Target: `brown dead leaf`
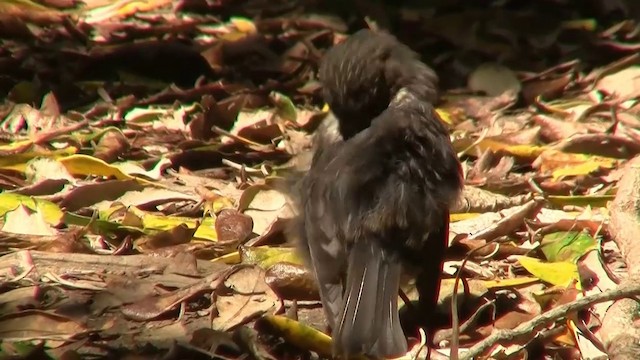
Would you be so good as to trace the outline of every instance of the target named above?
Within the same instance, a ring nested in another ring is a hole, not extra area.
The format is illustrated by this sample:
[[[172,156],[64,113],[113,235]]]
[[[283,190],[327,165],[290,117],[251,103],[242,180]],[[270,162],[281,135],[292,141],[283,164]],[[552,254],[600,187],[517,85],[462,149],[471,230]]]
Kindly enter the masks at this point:
[[[545,100],[552,100],[562,95],[565,88],[574,80],[579,61],[573,60],[552,67],[539,73],[528,76],[523,80],[523,96],[527,103],[531,104],[537,102],[538,96]]]
[[[274,139],[282,135],[280,127],[274,122],[275,118],[275,112],[272,110],[259,110],[252,112],[247,112],[241,111],[236,122],[231,130],[231,133],[250,140],[265,144],[269,144]]]
[[[588,133],[588,129],[583,125],[579,123],[565,121],[557,119],[553,117],[542,114],[538,114],[533,117],[533,121],[541,127],[541,134],[547,141],[552,142],[562,140],[577,134],[584,134]]]
[[[267,313],[271,313],[277,309],[279,302],[277,296],[265,282],[265,274],[264,270],[257,266],[243,266],[242,269],[229,276],[223,283],[228,292],[218,293],[216,297],[215,306],[217,314],[213,320],[212,327],[219,330],[229,330]]]
[[[106,162],[111,163],[118,159],[123,154],[130,149],[130,144],[122,132],[115,130],[106,132],[101,138],[96,146],[93,156]]]
[[[218,237],[218,243],[227,245],[228,244],[238,244],[243,243],[252,232],[253,226],[253,221],[251,217],[231,209],[224,209],[216,216],[215,226]]]
[[[483,239],[489,241],[501,236],[507,235],[523,225],[524,219],[534,217],[537,212],[542,208],[543,202],[537,199],[534,199],[523,205],[508,209],[499,213],[489,214],[485,214],[475,218],[461,221],[451,224],[451,232],[458,234],[468,234],[468,239]]]
[[[610,75],[605,76],[598,81],[596,87],[601,90],[613,95],[623,101],[640,97],[640,65],[636,65],[634,66],[630,66]]]
[[[154,319],[171,312],[176,311],[181,304],[219,287],[229,275],[239,270],[239,266],[230,268],[224,268],[209,275],[192,284],[171,292],[158,296],[154,296],[148,297],[122,307],[121,312],[128,318],[137,321],[146,321]]]
[[[136,246],[140,251],[144,252],[160,248],[188,243],[192,239],[200,224],[198,221],[196,225],[192,230],[185,224],[181,224],[167,231],[162,231],[150,236],[145,236],[141,238],[136,242]]]
[[[83,236],[85,233],[84,229],[73,229],[73,230],[60,234],[55,240],[41,245],[37,247],[37,250],[55,253],[79,253],[92,254],[96,252],[91,248],[89,246]]]
[[[0,316],[0,337],[7,341],[18,341],[45,340],[64,341],[83,334],[87,331],[86,327],[70,318],[53,313],[37,310],[27,310],[25,311]]]
[[[265,281],[269,286],[281,299],[306,301],[311,300],[319,300],[319,295],[316,282],[312,274],[302,265],[282,262],[273,265],[268,268],[265,273]]]
[[[473,251],[474,256],[483,258],[484,257],[491,256],[493,259],[506,258],[513,255],[525,255],[531,250],[522,248],[509,244],[494,244],[491,246],[484,246],[488,243],[482,239],[470,239],[462,239],[456,242],[456,244],[462,246],[466,249],[465,253],[469,253]]]
[[[65,15],[56,9],[43,6],[35,2],[26,0],[22,1],[4,1],[0,3],[0,18],[17,18],[28,22],[32,22],[39,25],[51,25],[61,22]]]
[[[68,211],[75,211],[81,208],[92,205],[105,200],[115,200],[130,191],[139,191],[144,187],[134,180],[111,180],[98,183],[91,183],[85,184],[74,189],[67,193],[59,205]]]
[[[262,235],[278,218],[286,209],[287,200],[283,194],[267,185],[252,185],[243,192],[238,204],[238,210],[249,216],[253,219],[253,232]]]
[[[575,135],[558,144],[555,149],[566,152],[587,154],[620,159],[629,159],[640,153],[640,143],[627,138],[605,134],[585,134],[583,135]]]

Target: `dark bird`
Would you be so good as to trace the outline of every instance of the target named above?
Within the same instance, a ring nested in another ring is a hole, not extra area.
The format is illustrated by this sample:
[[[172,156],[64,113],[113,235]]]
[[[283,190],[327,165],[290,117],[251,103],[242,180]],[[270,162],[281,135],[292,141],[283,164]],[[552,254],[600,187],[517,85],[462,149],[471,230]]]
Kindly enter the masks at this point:
[[[296,226],[300,251],[317,279],[324,310],[331,328],[336,357],[363,354],[378,357],[390,357],[405,354],[408,346],[398,316],[398,293],[402,271],[416,274],[422,312],[427,318],[436,306],[443,260],[448,240],[449,206],[459,195],[462,185],[461,169],[446,128],[432,106],[437,96],[437,78],[434,72],[421,61],[416,53],[388,33],[361,30],[328,51],[321,61],[319,76],[323,86],[323,94],[338,122],[338,136],[325,132],[318,135],[310,168],[300,182],[297,196],[299,216]]]

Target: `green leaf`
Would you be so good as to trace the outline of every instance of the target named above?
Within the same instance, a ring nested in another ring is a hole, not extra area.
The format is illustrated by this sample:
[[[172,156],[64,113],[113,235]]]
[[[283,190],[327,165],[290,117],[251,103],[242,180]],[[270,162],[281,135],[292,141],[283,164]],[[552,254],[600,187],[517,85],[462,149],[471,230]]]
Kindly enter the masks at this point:
[[[554,262],[559,261],[563,261],[575,263],[580,257],[592,249],[597,248],[598,244],[596,240],[588,232],[581,232],[571,231],[569,232],[558,232],[545,235],[541,243],[541,249],[548,261]]]
[[[276,106],[277,111],[276,112],[278,116],[282,118],[290,121],[295,122],[297,118],[297,111],[291,99],[284,95],[275,91],[271,93],[271,97],[274,101]]]

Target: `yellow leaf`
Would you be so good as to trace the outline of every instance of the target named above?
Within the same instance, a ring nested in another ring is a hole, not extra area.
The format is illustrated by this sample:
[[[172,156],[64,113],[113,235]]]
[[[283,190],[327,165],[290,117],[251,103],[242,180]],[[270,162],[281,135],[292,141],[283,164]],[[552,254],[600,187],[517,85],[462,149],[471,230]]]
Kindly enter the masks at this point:
[[[271,315],[267,315],[262,318],[262,321],[265,321],[284,338],[287,342],[292,344],[301,349],[306,349],[315,352],[322,357],[332,357],[332,339],[327,335],[313,328],[296,321],[283,316]]]
[[[607,206],[608,202],[613,200],[616,197],[613,195],[602,195],[570,196],[551,195],[547,199],[551,204],[558,206],[564,206],[569,205],[580,206],[603,207]]]
[[[240,253],[236,251],[218,257],[211,260],[213,262],[218,262],[231,265],[233,264],[237,264],[241,262]]]
[[[581,163],[568,164],[562,167],[558,168],[552,172],[553,179],[556,180],[569,176],[587,175],[598,171],[602,169],[609,169],[613,168],[618,164],[619,160],[605,157],[584,155],[580,154],[572,154],[575,155],[582,155]],[[576,162],[581,160],[575,159]]]
[[[293,248],[278,248],[266,246],[260,246],[258,247],[241,247],[240,254],[241,252],[241,258],[243,263],[256,264],[265,269],[266,269],[275,264],[281,262],[287,262],[301,265],[303,264]]]
[[[451,117],[450,113],[445,110],[446,109],[437,108],[436,111],[442,120],[444,122],[450,125],[453,125],[452,117]]]
[[[142,184],[160,187],[165,187],[161,185],[139,177],[129,175],[122,171],[119,166],[109,164],[100,159],[90,156],[81,154],[77,154],[58,159],[72,175],[95,176],[111,177],[112,176],[118,180],[135,180]]]
[[[191,229],[195,228],[197,219],[188,217],[172,216],[161,216],[148,213],[139,209],[134,206],[126,207],[116,204],[112,205],[114,206],[101,211],[99,218],[115,224],[117,227],[140,231],[149,234],[159,231],[169,231],[182,224]],[[215,229],[215,220],[210,217],[205,217],[193,236],[194,240],[217,241],[217,233]]]
[[[249,19],[242,17],[232,17],[231,16],[230,21],[239,32],[247,34],[253,34],[257,33],[257,29],[254,23]]]
[[[489,149],[495,152],[501,151],[511,155],[523,158],[529,158],[533,159],[540,155],[546,148],[542,146],[528,145],[514,145],[503,143],[499,141],[491,139],[484,139],[475,146],[483,152]]]
[[[518,258],[519,263],[530,273],[541,280],[557,286],[568,286],[576,281],[578,282],[576,287],[580,289],[578,269],[576,264],[569,262],[559,262],[547,263],[543,262],[538,259],[524,256]]]
[[[569,324],[568,328],[561,332],[561,333],[554,337],[554,341],[563,344],[567,346],[576,347],[575,335],[574,334],[581,331],[575,326],[573,321],[569,320],[568,323]]]
[[[480,213],[454,213],[450,214],[450,222],[455,222],[470,219],[475,218],[481,215]]]
[[[181,224],[184,224],[190,228],[194,228],[196,225],[196,219],[192,218],[175,216],[159,216],[143,212],[139,210],[135,210],[136,214],[142,218],[143,225],[145,230],[170,230]],[[215,230],[215,220],[209,217],[205,217],[202,221],[200,226],[194,234],[194,238],[212,241],[217,241],[217,233]]]
[[[64,215],[63,211],[55,204],[49,201],[14,193],[5,193],[0,193],[0,216],[4,216],[8,212],[13,210],[22,205],[36,212],[40,212],[47,224],[54,226],[57,226],[61,221]]]
[[[10,143],[6,144],[0,145],[0,152],[7,152],[14,151],[18,149],[27,148],[32,145],[33,145],[33,141],[31,140],[24,140],[20,141],[14,141]]]
[[[215,214],[219,213],[223,209],[233,208],[234,206],[233,200],[223,196],[218,196],[213,199],[205,201],[204,208],[208,210],[211,214]]]
[[[555,180],[568,176],[587,175],[602,168],[609,169],[617,166],[620,160],[601,156],[573,153],[567,153],[553,149],[549,149],[540,154],[534,165],[538,167],[542,173],[551,172]]]
[[[80,175],[87,176],[91,175],[108,177],[112,176],[119,180],[129,180],[134,178],[124,173],[116,167],[109,164],[100,159],[86,155],[78,154],[59,159],[59,160],[66,168],[68,172],[74,175]]]
[[[596,19],[590,18],[585,19],[578,19],[562,21],[560,26],[565,29],[570,29],[588,31],[594,31],[597,27],[597,23]]]
[[[39,158],[40,157],[56,159],[73,154],[78,150],[74,147],[68,147],[63,149],[52,151],[34,151],[26,152],[4,156],[0,156],[0,169],[14,170],[20,172],[25,172],[27,168],[27,163],[35,158]]]
[[[490,289],[495,288],[500,288],[511,287],[530,284],[534,283],[539,281],[539,279],[534,277],[520,277],[518,278],[504,279],[496,280],[492,280],[482,281],[483,285]]]

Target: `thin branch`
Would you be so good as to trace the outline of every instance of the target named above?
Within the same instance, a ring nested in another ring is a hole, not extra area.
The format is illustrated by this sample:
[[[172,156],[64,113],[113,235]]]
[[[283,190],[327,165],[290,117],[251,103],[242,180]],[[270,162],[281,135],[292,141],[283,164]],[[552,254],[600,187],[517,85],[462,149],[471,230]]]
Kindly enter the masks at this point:
[[[468,352],[462,354],[461,360],[472,360],[500,342],[513,340],[517,338],[531,333],[538,327],[565,317],[570,313],[585,309],[594,304],[636,296],[640,295],[640,281],[633,281],[606,292],[590,295],[567,304],[558,307],[540,315],[533,319],[524,323],[512,330],[500,330],[495,332],[480,342],[471,347]]]
[[[459,334],[463,334],[474,326],[478,323],[480,318],[484,313],[486,308],[493,307],[495,312],[495,300],[493,300],[488,302],[481,305],[470,318],[463,323],[459,327]],[[451,341],[454,333],[453,327],[451,328],[438,330],[435,334],[433,338],[433,343],[438,344],[444,341]]]

